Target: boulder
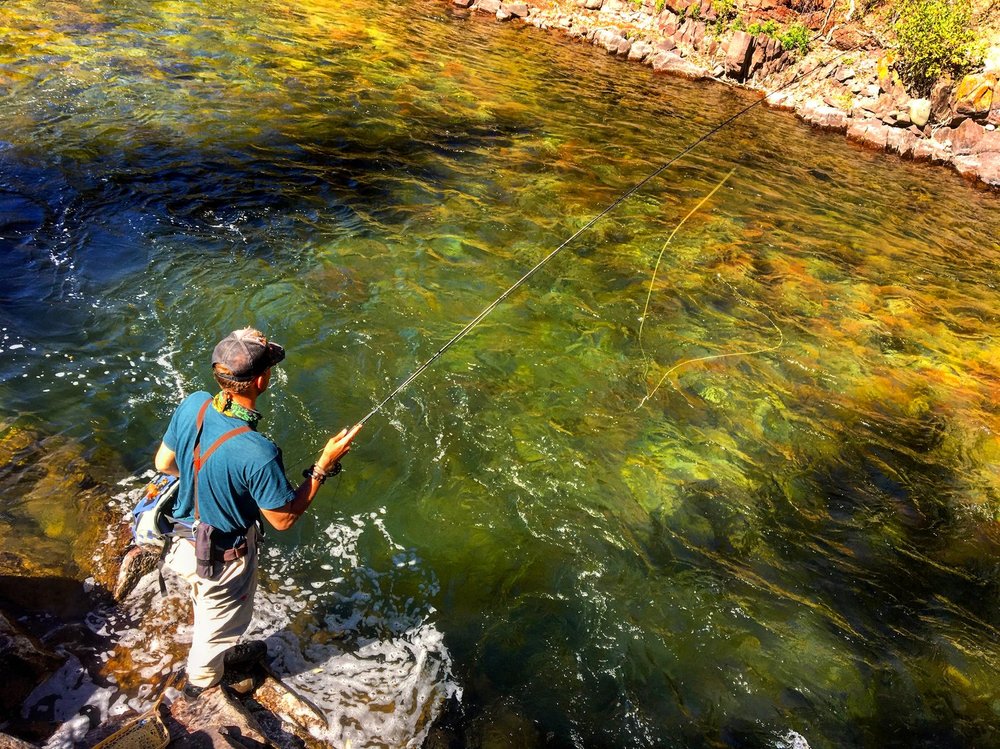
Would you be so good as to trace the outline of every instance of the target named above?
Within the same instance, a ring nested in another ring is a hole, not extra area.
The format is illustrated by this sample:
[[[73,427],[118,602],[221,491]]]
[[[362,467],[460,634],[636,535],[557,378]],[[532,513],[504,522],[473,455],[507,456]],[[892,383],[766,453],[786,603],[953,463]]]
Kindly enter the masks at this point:
[[[502,2],[501,7],[513,17],[522,18],[526,18],[529,14],[529,10],[527,4],[524,2]]]
[[[745,81],[754,50],[755,37],[744,31],[738,31],[733,34],[726,48],[726,55],[724,63],[726,74],[738,81]]]
[[[930,122],[942,123],[947,124],[952,119],[952,89],[954,85],[953,81],[949,78],[943,76],[934,86],[931,91],[929,96],[930,108]]]
[[[500,0],[477,0],[475,6],[478,10],[492,14],[496,14],[500,10],[501,4]]]
[[[707,71],[672,52],[664,51],[658,51],[648,59],[654,70],[696,80],[707,77]]]
[[[994,153],[1000,153],[1000,131],[984,129],[983,135],[977,144],[973,148],[972,152],[977,154]]]
[[[956,155],[967,155],[974,152],[982,141],[986,132],[983,126],[970,119],[966,119],[952,132],[951,139],[951,144],[952,152]]]
[[[473,0],[452,0],[453,4],[454,5],[461,8],[469,8],[473,4]]]
[[[847,113],[840,109],[823,104],[814,100],[810,100],[804,104],[799,113],[804,120],[812,125],[825,129],[834,130],[842,132],[848,128],[848,118]]]
[[[994,89],[997,85],[997,74],[971,74],[965,76],[956,88],[954,94],[954,111],[960,115],[984,120],[989,116],[992,105]]]
[[[592,10],[600,10],[603,5],[603,0],[585,0],[584,8]]]
[[[981,181],[993,187],[1000,187],[1000,153],[996,152],[979,155],[978,176]]]
[[[939,142],[930,138],[923,138],[917,140],[914,145],[912,155],[914,160],[919,161],[929,161],[933,163],[946,163],[949,159],[950,151]]]
[[[930,118],[931,112],[931,100],[924,98],[920,99],[911,99],[908,105],[908,112],[910,120],[913,124],[919,127],[926,125]]]
[[[652,45],[648,42],[644,41],[637,41],[632,44],[627,56],[629,60],[643,61],[652,53],[653,49]]]

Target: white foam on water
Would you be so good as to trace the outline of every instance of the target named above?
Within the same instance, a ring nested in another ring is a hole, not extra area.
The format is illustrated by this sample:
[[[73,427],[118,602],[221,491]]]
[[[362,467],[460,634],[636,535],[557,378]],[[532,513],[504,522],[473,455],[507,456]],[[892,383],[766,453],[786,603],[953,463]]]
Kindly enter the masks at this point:
[[[254,617],[246,637],[266,640],[272,667],[288,686],[318,707],[328,717],[328,729],[314,729],[315,738],[333,745],[419,747],[449,698],[461,699],[461,690],[451,677],[452,663],[441,632],[433,625],[431,599],[440,589],[435,575],[424,567],[416,552],[396,544],[385,525],[385,507],[328,524],[310,543],[287,548],[265,545],[261,557],[261,585],[257,592]],[[57,720],[65,721],[45,749],[68,749],[86,733],[93,717],[101,719],[130,707],[138,713],[148,709],[165,675],[182,669],[192,632],[188,585],[165,569],[166,596],[160,594],[157,573],[147,574],[119,607],[91,612],[86,621],[90,630],[110,636],[110,650],[95,659],[111,663],[123,651],[132,674],[138,674],[146,684],[134,695],[124,695],[113,687],[95,687],[78,662],[36,690],[35,705],[45,700],[60,705]],[[126,515],[137,500],[150,473],[120,483],[125,490],[110,499]],[[378,568],[366,565],[362,545],[380,550]]]
[[[789,729],[785,734],[778,738],[775,744],[775,749],[810,749],[810,746],[805,738],[801,735],[793,730]]]

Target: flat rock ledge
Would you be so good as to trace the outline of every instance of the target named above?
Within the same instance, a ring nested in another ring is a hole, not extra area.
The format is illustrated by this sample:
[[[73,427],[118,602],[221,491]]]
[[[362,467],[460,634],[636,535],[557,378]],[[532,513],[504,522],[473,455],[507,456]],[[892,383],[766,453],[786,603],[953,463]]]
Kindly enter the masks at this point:
[[[805,56],[783,48],[778,40],[765,34],[718,30],[711,0],[642,0],[641,4],[619,0],[538,0],[532,4],[499,0],[449,0],[454,7],[493,15],[499,21],[517,21],[557,31],[599,47],[618,58],[651,66],[655,71],[695,79],[712,79],[757,91],[766,97],[766,105],[792,112],[814,127],[840,133],[863,147],[893,153],[904,159],[950,166],[969,181],[1000,190],[1000,45],[989,49],[983,70],[957,81],[941,80],[927,97],[909,96],[894,69],[894,53],[880,48],[873,36],[857,23],[837,17],[831,0],[822,0],[810,13],[796,13],[794,0],[749,0],[744,8],[752,21],[800,22],[820,37]]]

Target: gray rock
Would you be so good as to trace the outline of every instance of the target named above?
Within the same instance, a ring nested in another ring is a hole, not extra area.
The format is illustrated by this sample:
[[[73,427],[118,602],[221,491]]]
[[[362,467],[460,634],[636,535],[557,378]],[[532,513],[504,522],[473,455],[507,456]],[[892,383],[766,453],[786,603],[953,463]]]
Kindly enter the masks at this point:
[[[913,99],[909,102],[908,109],[909,118],[913,124],[919,127],[923,127],[929,121],[931,113],[931,100],[924,98],[922,99]]]
[[[843,83],[854,78],[855,77],[855,73],[853,69],[847,68],[841,66],[837,68],[833,78],[839,82]]]

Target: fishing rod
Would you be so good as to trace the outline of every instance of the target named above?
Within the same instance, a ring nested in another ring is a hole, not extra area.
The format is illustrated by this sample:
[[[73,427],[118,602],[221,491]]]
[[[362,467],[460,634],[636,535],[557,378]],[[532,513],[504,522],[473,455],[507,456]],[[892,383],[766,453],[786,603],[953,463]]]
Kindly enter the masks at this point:
[[[421,364],[393,390],[373,407],[355,426],[362,426],[413,382],[450,348],[464,338],[484,319],[505,300],[581,235],[680,159],[735,121],[779,92],[804,79],[821,67],[817,66],[801,75],[796,76],[721,122],[695,140],[678,153],[623,192],[613,201],[544,257],[473,318],[457,333]],[[825,64],[828,65],[847,54],[850,50],[845,50]],[[823,34],[817,34],[812,41],[817,39]]]

